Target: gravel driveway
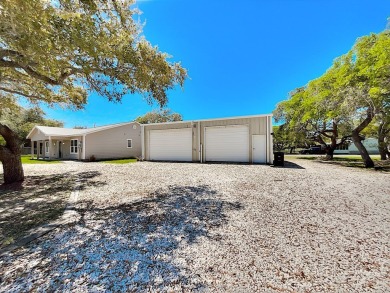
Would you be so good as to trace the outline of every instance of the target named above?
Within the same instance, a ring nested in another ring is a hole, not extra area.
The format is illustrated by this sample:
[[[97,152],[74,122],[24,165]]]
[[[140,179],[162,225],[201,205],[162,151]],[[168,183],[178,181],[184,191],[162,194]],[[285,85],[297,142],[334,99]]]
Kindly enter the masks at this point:
[[[189,291],[212,292],[390,292],[390,175],[385,173],[333,166],[316,162],[296,160],[289,168],[275,168],[259,165],[246,165],[159,163],[145,162],[123,165],[114,165],[99,163],[67,163],[58,169],[58,165],[31,165],[24,167],[27,175],[62,173],[79,174],[82,181],[78,207],[81,218],[77,223],[59,228],[29,245],[1,258],[0,263],[0,292],[41,291],[160,291],[164,292]]]

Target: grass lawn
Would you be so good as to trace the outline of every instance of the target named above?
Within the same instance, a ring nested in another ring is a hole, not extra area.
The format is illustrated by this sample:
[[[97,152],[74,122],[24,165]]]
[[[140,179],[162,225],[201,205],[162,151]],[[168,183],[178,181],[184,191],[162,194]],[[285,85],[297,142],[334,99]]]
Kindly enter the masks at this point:
[[[137,161],[137,159],[132,158],[130,159],[120,159],[106,160],[98,161],[100,162],[112,164],[121,164],[136,163]]]
[[[62,163],[61,161],[57,160],[43,160],[31,159],[31,155],[23,155],[21,156],[22,162],[22,164],[49,164],[58,163]]]
[[[295,155],[297,154],[292,155],[286,154],[285,158],[286,160],[290,159],[294,159],[311,160],[329,164],[340,165],[346,167],[350,167],[365,168],[363,161],[360,155],[334,155],[333,160],[326,160],[324,155]],[[380,161],[380,155],[370,155],[371,159],[373,160],[376,167],[384,171],[390,171],[389,161]]]
[[[360,155],[339,155],[335,154],[333,159],[334,161],[338,161],[357,162],[362,162],[362,159]],[[305,159],[308,160],[325,159],[325,155],[298,155],[292,154],[294,155],[285,154],[286,157],[289,158]],[[370,155],[371,159],[374,161],[378,161],[380,160],[380,156],[378,155]]]

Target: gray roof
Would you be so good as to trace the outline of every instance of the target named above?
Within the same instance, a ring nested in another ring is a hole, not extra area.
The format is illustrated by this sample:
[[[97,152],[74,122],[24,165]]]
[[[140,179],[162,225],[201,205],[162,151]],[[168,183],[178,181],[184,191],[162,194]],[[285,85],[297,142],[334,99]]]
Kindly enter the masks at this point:
[[[59,127],[37,126],[34,127],[30,132],[27,137],[27,139],[31,137],[35,129],[39,130],[40,131],[46,136],[63,136],[67,137],[84,135],[100,131],[125,125],[134,123],[139,124],[138,122],[132,121],[133,122],[128,122],[124,123],[114,124],[104,126],[82,129],[65,128]]]

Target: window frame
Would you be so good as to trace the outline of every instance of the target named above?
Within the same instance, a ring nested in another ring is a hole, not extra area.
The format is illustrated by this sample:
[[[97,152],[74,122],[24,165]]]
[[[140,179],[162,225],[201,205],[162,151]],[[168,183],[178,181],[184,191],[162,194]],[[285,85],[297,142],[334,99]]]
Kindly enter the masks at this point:
[[[128,148],[132,148],[132,139],[127,139],[127,148]],[[129,140],[131,143],[130,142],[131,146],[129,147]]]
[[[78,154],[78,139],[71,139],[70,146],[70,154]],[[76,141],[76,144],[74,145],[71,143],[74,141]],[[71,151],[74,150],[76,151]]]

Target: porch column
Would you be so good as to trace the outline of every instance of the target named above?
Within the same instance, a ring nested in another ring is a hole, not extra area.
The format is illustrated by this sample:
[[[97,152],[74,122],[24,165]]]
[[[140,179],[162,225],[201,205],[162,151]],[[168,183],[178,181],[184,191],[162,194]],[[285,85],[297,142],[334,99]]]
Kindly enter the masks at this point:
[[[37,144],[37,159],[41,158],[40,157],[40,142],[38,139]]]
[[[31,140],[31,150],[30,151],[31,155],[31,159],[34,159],[34,141]]]
[[[42,154],[44,161],[46,158],[46,140],[43,140],[43,150]]]
[[[85,159],[86,154],[86,148],[85,150],[86,142],[86,135],[83,135],[82,150],[82,158],[80,159],[85,160],[86,158]]]
[[[48,159],[51,160],[52,146],[52,140],[50,135],[49,138],[49,147],[48,151],[50,152],[48,152],[49,156]]]

